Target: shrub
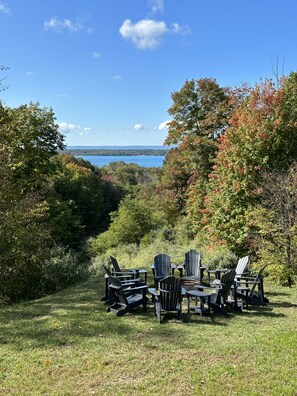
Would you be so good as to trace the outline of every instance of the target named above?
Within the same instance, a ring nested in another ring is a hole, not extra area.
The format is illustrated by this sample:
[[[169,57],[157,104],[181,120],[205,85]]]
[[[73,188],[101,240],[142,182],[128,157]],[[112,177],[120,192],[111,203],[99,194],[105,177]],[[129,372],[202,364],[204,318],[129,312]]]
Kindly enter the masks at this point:
[[[223,268],[227,268],[231,269],[236,267],[238,261],[238,257],[233,252],[228,249],[224,247],[218,247],[210,249],[205,249],[205,255],[204,253],[205,261],[206,266],[207,265],[208,269]]]
[[[283,286],[290,286],[294,284],[296,280],[296,275],[293,270],[283,263],[274,261],[275,262],[268,262],[268,264],[264,271],[264,275],[266,280],[277,284]],[[258,271],[265,263],[261,258],[258,262],[253,265],[253,270]]]
[[[42,268],[41,277],[41,292],[44,293],[54,292],[62,289],[87,277],[89,274],[88,268],[89,264],[84,255],[73,250],[69,250],[62,246],[55,246],[51,251],[49,259],[45,261],[45,263]]]

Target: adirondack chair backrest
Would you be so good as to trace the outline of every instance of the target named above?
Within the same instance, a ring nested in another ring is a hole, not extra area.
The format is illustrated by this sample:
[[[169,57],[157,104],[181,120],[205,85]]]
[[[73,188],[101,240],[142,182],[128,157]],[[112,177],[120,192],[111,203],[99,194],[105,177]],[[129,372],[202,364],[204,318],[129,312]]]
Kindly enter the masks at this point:
[[[110,286],[111,290],[114,295],[115,300],[124,305],[128,305],[128,302],[125,293],[123,292],[123,288],[121,283],[116,277],[110,276],[109,275]]]
[[[101,265],[103,266],[105,270],[107,275],[109,276],[113,275],[112,274],[108,267],[103,264]]]
[[[110,256],[110,260],[112,264],[112,266],[115,272],[121,272],[121,270],[119,266],[118,261],[112,256]]]
[[[250,287],[250,292],[248,293],[252,296],[255,290],[255,289],[258,285],[259,280],[262,278],[263,278],[263,272],[266,267],[269,264],[265,264],[259,271],[255,278],[253,283]]]
[[[201,259],[200,255],[197,251],[192,249],[185,254],[185,276],[199,276],[200,274],[200,269]]]
[[[170,276],[160,281],[160,299],[161,309],[168,311],[171,311],[176,310],[177,306],[178,302],[179,304],[181,300],[181,282],[179,278],[175,278],[174,276]]]
[[[218,293],[220,298],[223,298],[223,300],[226,300],[229,294],[231,287],[234,283],[235,278],[236,274],[236,270],[233,269],[226,272],[222,275],[220,283],[221,287],[221,288]]]
[[[243,274],[249,262],[249,256],[245,256],[245,257],[240,258],[237,265],[235,271],[236,269],[236,276],[239,276]]]
[[[158,277],[166,277],[171,275],[171,263],[170,256],[166,254],[159,254],[154,257],[155,276]]]

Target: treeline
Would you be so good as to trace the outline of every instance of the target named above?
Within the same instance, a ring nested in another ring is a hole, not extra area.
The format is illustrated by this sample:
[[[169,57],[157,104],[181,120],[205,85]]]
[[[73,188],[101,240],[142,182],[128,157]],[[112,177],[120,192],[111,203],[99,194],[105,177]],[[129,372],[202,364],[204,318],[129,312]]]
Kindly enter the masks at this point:
[[[68,149],[70,148],[64,150],[69,154],[75,156],[165,156],[167,151],[168,150],[162,149],[114,149],[116,150],[110,149]]]
[[[276,83],[266,80],[252,87],[245,85],[239,88],[221,87],[214,79],[187,80],[181,90],[172,94],[172,105],[168,111],[172,118],[165,144],[175,146],[166,156],[160,179],[153,185],[147,185],[122,200],[118,211],[113,215],[111,226],[92,243],[93,254],[101,256],[109,252],[119,253],[119,247],[136,245],[140,250],[151,244],[157,245],[159,240],[169,241],[177,246],[191,244],[209,251],[217,250],[219,254],[214,259],[217,263],[225,260],[224,256],[234,254],[238,256],[248,254],[260,265],[269,262],[268,273],[283,284],[291,284],[297,269],[297,105],[297,73],[292,73]]]

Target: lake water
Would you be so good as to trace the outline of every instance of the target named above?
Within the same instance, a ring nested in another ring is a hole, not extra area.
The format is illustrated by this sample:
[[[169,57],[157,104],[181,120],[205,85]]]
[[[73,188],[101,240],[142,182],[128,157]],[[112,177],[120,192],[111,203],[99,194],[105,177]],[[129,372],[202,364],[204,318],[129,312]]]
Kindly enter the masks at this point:
[[[140,166],[145,167],[162,167],[165,156],[78,156],[88,161],[94,165],[101,167],[107,165],[112,162],[122,161],[126,163],[134,163]]]

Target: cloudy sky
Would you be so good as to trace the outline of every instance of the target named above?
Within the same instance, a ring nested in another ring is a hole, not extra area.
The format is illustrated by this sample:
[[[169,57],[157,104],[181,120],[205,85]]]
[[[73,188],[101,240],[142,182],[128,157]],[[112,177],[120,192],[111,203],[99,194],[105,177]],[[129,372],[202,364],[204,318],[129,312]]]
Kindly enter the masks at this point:
[[[6,77],[9,89],[0,96],[5,105],[14,107],[32,101],[46,107],[52,107],[68,145],[159,145],[163,143],[169,118],[167,111],[172,104],[171,93],[181,88],[186,80],[205,77],[214,77],[222,85],[237,86],[244,82],[252,84],[265,77],[273,78],[276,64],[286,74],[297,68],[297,2],[293,0],[251,0],[247,1],[229,0],[91,0],[0,0],[0,64],[10,67],[9,71],[1,73],[0,78]]]

